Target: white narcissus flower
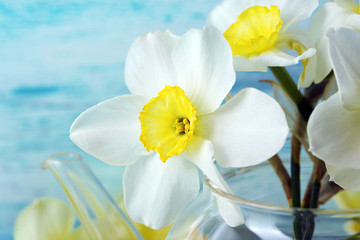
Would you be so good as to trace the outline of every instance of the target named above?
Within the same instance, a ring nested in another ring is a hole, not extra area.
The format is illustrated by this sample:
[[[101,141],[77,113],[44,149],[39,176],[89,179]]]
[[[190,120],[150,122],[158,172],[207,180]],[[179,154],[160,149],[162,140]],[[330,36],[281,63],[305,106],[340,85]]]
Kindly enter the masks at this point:
[[[201,30],[192,29],[180,37],[168,32],[157,31],[138,37],[132,45],[127,56],[125,70],[125,82],[131,93],[108,100],[89,109],[80,115],[72,125],[70,138],[83,150],[109,164],[126,166],[123,184],[125,206],[131,218],[155,229],[159,229],[172,223],[189,202],[196,197],[200,189],[199,169],[224,191],[231,191],[222,178],[214,163],[213,158],[223,167],[243,167],[260,163],[278,152],[284,144],[288,131],[284,113],[276,101],[265,94],[255,89],[243,89],[222,106],[220,106],[235,82],[231,50],[225,39],[219,31],[212,27]],[[217,200],[220,213],[230,226],[236,226],[243,222],[241,214],[233,204],[218,196]]]
[[[315,49],[311,48],[313,44],[311,39],[304,29],[290,27],[311,16],[312,12],[318,7],[318,0],[224,0],[209,14],[207,24],[208,25],[214,26],[223,32],[231,47],[234,58],[234,66],[236,71],[267,71],[267,66],[287,66],[297,64],[301,59],[305,67],[307,64],[308,58],[315,54]],[[295,50],[299,56],[293,56],[283,50]],[[301,79],[303,79],[306,73],[302,73]]]
[[[310,144],[310,150],[316,156],[322,159],[326,162],[327,168],[331,179],[344,188],[351,191],[360,191],[360,88],[360,33],[350,29],[344,28],[334,31],[329,31],[328,36],[330,41],[329,45],[330,55],[339,91],[332,96],[327,100],[318,105],[310,117],[308,125],[308,132]]]
[[[313,39],[317,51],[315,56],[310,59],[307,66],[310,68],[303,82],[299,83],[301,87],[307,87],[313,83],[319,83],[329,74],[332,68],[329,52],[329,41],[326,35],[329,29],[337,29],[341,27],[345,27],[360,30],[360,6],[353,0],[336,0],[334,1],[329,1],[321,6],[317,12],[313,16],[309,26],[309,32]]]

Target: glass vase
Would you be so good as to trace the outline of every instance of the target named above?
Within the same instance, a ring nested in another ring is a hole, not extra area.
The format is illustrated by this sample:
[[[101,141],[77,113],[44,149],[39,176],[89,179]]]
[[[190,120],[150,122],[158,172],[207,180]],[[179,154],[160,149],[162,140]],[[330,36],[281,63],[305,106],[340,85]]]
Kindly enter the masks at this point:
[[[51,169],[59,182],[71,203],[80,221],[82,226],[87,234],[86,239],[81,238],[81,240],[113,240],[144,239],[132,224],[124,213],[118,206],[95,176],[87,165],[79,155],[71,153],[58,153],[52,155],[42,163],[42,167]]]
[[[360,209],[341,209],[333,198],[324,205],[321,205],[319,209],[302,209],[304,208],[293,209],[288,207],[288,203],[280,182],[269,163],[266,162],[256,166],[229,171],[222,174],[233,191],[233,195],[222,191],[213,183],[208,178],[204,177],[203,195],[192,203],[181,215],[174,224],[169,234],[167,239],[190,239],[194,240],[199,239],[224,239],[229,240],[233,239],[270,240],[283,240],[294,239],[294,224],[300,224],[305,230],[310,229],[308,234],[305,233],[302,239],[316,239],[320,240],[341,239],[357,239],[360,229]],[[240,207],[245,219],[245,224],[234,228],[228,226],[222,219],[218,213],[214,196],[211,196],[208,192],[228,199]],[[312,162],[307,159],[301,162],[301,184],[302,192],[304,192],[312,171]],[[289,172],[290,162],[285,164]]]

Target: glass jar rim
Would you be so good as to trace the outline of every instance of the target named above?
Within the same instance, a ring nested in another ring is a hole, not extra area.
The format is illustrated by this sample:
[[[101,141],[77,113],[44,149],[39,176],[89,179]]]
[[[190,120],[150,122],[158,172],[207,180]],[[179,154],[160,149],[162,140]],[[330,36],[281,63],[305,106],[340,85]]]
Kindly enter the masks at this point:
[[[47,169],[48,167],[48,162],[52,161],[55,162],[69,162],[82,160],[82,156],[76,153],[70,152],[57,152],[59,153],[54,153],[52,154],[41,163],[42,170],[43,169]]]
[[[241,198],[235,195],[222,190],[213,182],[205,175],[203,175],[203,181],[208,188],[215,194],[230,200],[236,203],[238,203],[248,207],[260,209],[264,210],[275,211],[284,213],[303,212],[311,212],[317,215],[323,215],[346,214],[360,214],[360,208],[348,209],[324,209],[296,208],[284,207],[261,203]],[[234,175],[234,171],[231,171],[223,175],[226,180],[228,178],[232,175]]]

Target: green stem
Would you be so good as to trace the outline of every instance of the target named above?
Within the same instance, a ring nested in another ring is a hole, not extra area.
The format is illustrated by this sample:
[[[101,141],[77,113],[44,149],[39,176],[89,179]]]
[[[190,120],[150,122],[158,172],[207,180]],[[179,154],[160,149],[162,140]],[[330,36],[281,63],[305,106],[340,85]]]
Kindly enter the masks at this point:
[[[315,173],[314,179],[312,184],[311,195],[310,203],[309,207],[312,208],[318,208],[319,196],[321,185],[321,181],[325,175],[326,173],[326,168],[325,163],[321,160],[317,158],[313,158],[317,160],[318,161],[314,161]]]
[[[303,95],[299,90],[292,78],[284,67],[269,67],[269,68],[272,72],[284,90],[297,106],[300,113],[304,120],[307,122],[313,109],[312,105],[311,104]]]
[[[294,136],[292,136],[291,141],[291,182],[292,202],[292,207],[297,208],[301,207],[301,203],[300,180],[300,157],[301,145],[297,138]]]
[[[300,165],[298,161],[297,163],[297,159],[295,155],[294,157],[294,150],[291,154],[291,183],[292,203],[292,207],[294,208],[298,208],[301,206],[300,199]],[[295,240],[302,240],[303,238],[302,219],[301,215],[295,214],[293,225],[294,236]],[[293,150],[293,143],[292,144],[292,150]]]
[[[293,156],[291,159],[291,170],[292,178],[291,176],[292,196],[292,207],[297,208],[301,206],[300,199],[300,180],[298,176],[300,175],[300,165],[294,161]]]
[[[297,104],[302,100],[303,96],[301,92],[298,89],[292,78],[284,67],[269,67],[270,69],[281,85],[282,87],[294,102]]]
[[[283,89],[296,105],[302,118],[307,122],[309,118],[312,111],[312,106],[302,94],[299,90],[291,77],[287,71],[284,67],[269,67]],[[300,156],[301,144],[299,140],[292,134],[291,145],[291,180],[292,202],[292,207],[297,208],[301,207],[301,203],[300,201],[301,197],[300,186]],[[303,237],[306,231],[303,225],[304,223],[304,217],[302,213],[297,214],[295,211],[295,216],[293,224],[294,236],[296,240],[304,239]]]
[[[312,208],[318,208],[319,193],[320,191],[321,184],[317,178],[313,183],[312,185],[311,194],[310,204],[309,207]]]
[[[305,240],[312,239],[312,238],[314,231],[315,225],[314,218],[315,218],[314,214],[310,211],[301,211],[295,210],[294,213],[294,220],[293,224],[294,234],[294,239],[297,240]]]

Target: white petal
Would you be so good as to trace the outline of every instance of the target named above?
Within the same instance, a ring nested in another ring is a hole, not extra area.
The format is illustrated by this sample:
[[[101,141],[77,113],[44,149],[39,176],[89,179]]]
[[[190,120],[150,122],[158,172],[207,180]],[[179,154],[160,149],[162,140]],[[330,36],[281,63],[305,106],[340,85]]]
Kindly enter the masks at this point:
[[[145,148],[139,139],[141,132],[140,122],[139,118],[141,109],[146,103],[146,99],[142,97],[131,95],[123,95],[100,103],[82,113],[74,122],[70,131],[70,137],[73,142],[86,152],[109,164],[116,165],[127,165],[148,154]]]
[[[360,191],[360,169],[349,168],[345,168],[331,165],[326,163],[326,167],[328,172],[330,176],[330,180],[333,181],[339,185],[343,188],[349,191],[353,191],[356,192]]]
[[[360,15],[358,14],[352,14],[354,15],[350,15],[346,20],[346,24],[355,29],[359,31],[360,29]]]
[[[321,82],[326,75],[323,77],[318,78],[317,73],[318,75],[317,63],[318,65],[317,56],[318,50],[315,55],[310,58],[309,59],[307,66],[305,70],[305,75],[303,81],[299,81],[298,83],[298,87],[301,88],[305,88],[309,87],[312,83],[317,83]],[[328,74],[331,70],[331,68],[330,68]]]
[[[319,8],[319,10],[315,13],[309,26],[309,33],[313,38],[315,43],[316,53],[315,57],[310,59],[308,65],[315,64],[315,73],[312,75],[309,74],[305,76],[305,79],[303,87],[307,87],[313,82],[318,83],[322,81],[330,72],[332,68],[328,49],[330,44],[326,35],[327,31],[331,28],[337,28],[345,25],[345,21],[351,13],[347,9],[341,8],[334,2],[327,2]]]
[[[178,40],[179,37],[174,35],[168,31],[164,32],[159,31],[153,32],[138,37],[133,43],[130,48],[126,59],[125,70],[125,82],[131,93],[151,98],[153,97],[167,85],[173,86],[176,82],[176,77],[171,58],[171,53]]]
[[[265,52],[261,55],[253,58],[251,59],[255,64],[265,66],[288,66],[298,64],[301,59],[305,59],[310,57],[314,55],[316,51],[314,48],[307,49],[302,55],[298,56],[294,56],[290,55],[279,49],[275,48]]]
[[[232,191],[227,184],[219,172],[216,166],[212,160],[213,158],[213,147],[210,141],[201,138],[194,135],[191,140],[188,144],[186,150],[186,157],[190,159],[196,166],[198,166],[207,177],[222,190],[232,195]],[[244,219],[238,206],[227,199],[217,195],[215,195],[218,205],[219,212],[222,217],[226,223],[230,226],[235,227],[240,225],[244,223]]]
[[[261,65],[259,65],[249,59],[236,55],[234,55],[233,58],[233,62],[235,71],[258,71],[267,72],[267,66]]]
[[[185,91],[186,95],[196,107],[198,113],[202,114],[211,112],[218,108],[225,97],[230,91],[235,81],[235,73],[233,69],[232,55],[230,47],[223,35],[216,29],[212,27],[208,27],[203,30],[197,30],[193,29],[189,31],[180,39],[173,52],[172,57],[177,73],[179,86]]]
[[[315,44],[312,38],[307,30],[300,28],[292,28],[288,30],[287,31],[280,34],[277,40],[276,46],[280,49],[289,49],[292,42],[297,42],[301,44],[307,49],[309,49],[314,48]],[[316,80],[309,77],[315,77],[316,67],[316,60],[312,60],[314,61],[310,65],[309,61],[305,68],[303,71],[302,75],[298,81],[298,85],[301,87],[307,87],[311,85],[311,84]],[[313,52],[307,52],[310,53],[314,52],[314,55],[303,56],[300,58],[304,59],[310,57],[312,57],[308,60],[311,61],[311,59],[316,57],[315,51],[311,50]],[[302,79],[302,76],[304,76],[304,79]]]
[[[318,6],[319,5],[318,0],[288,0],[282,2],[284,3],[280,5],[280,16],[283,21],[282,30],[283,31],[284,31],[289,27],[294,25],[305,19],[309,18],[312,14],[313,12]]]
[[[279,104],[271,97],[256,89],[248,88],[242,90],[222,106],[214,113],[203,116],[199,116],[197,127],[196,134],[210,140],[213,143],[215,151],[215,157],[218,163],[223,167],[242,167],[254,165],[266,160],[278,152],[284,144],[288,133],[288,127],[286,121],[285,115]]]
[[[172,223],[179,214],[191,200],[195,198],[199,191],[199,177],[197,168],[190,162],[180,157],[175,156],[169,159],[164,163],[154,153],[154,157],[145,161],[139,161],[131,165],[126,167],[124,175],[124,199],[126,208],[130,217],[137,222],[142,223],[154,229],[159,229]]]
[[[298,81],[298,88],[302,87],[305,88],[310,86],[313,82],[318,83],[319,83],[319,81],[318,79],[314,79],[314,77],[316,74],[317,68],[316,63],[317,65],[316,58],[316,53],[314,56],[310,57],[308,62],[304,70],[303,71],[304,77],[302,80],[301,75]]]
[[[307,49],[304,53],[299,56],[294,56],[287,53],[278,48],[274,48],[267,51],[258,56],[248,59],[244,58],[240,56],[234,56],[234,67],[236,71],[261,71],[266,72],[268,66],[288,66],[298,64],[300,60],[312,57],[317,51],[313,48]],[[290,36],[295,37],[294,35],[289,34],[282,38],[277,47],[288,49],[288,41]],[[297,39],[292,38],[293,41]],[[284,43],[286,38],[286,43]],[[286,44],[286,48],[285,48],[285,44]]]
[[[360,62],[359,64],[360,56],[360,34],[354,30],[343,28],[338,29],[340,30],[334,31],[329,31],[328,36],[329,36],[330,44],[329,46],[330,54],[337,83],[345,108],[349,110],[360,110]]]
[[[294,25],[299,22],[311,16],[313,12],[318,6],[318,1],[316,0],[251,0],[244,1],[232,0],[224,0],[216,7],[212,11],[209,15],[207,21],[207,25],[214,26],[223,32],[232,24],[234,23],[239,15],[248,8],[256,5],[269,7],[271,5],[278,6],[280,9],[280,16],[283,21],[282,31],[284,31],[290,26]]]
[[[233,202],[226,198],[221,196],[215,195],[219,212],[220,215],[224,220],[230,227],[236,227],[242,225],[245,221],[243,216],[240,210],[240,207]],[[228,192],[226,193],[232,194],[232,192]]]
[[[169,30],[164,31],[154,31],[153,33],[154,35],[165,47],[169,55],[170,54],[171,54],[177,43],[180,38],[181,37],[174,34]]]
[[[332,165],[350,168],[359,168],[360,164],[360,115],[360,111],[348,111],[343,108],[339,93],[336,93],[327,100],[319,104],[315,109],[311,115],[308,124],[308,132],[310,147],[310,151],[319,158]]]
[[[286,31],[279,34],[276,44],[280,49],[289,49],[289,42],[294,41],[296,41],[304,45],[307,49],[310,48],[314,47],[314,42],[312,38],[309,34],[307,30],[300,28],[291,28]]]
[[[70,233],[72,229],[75,222],[75,216],[70,208],[66,204],[59,200],[54,198],[45,198],[35,202],[22,211],[19,216],[16,222],[14,232],[14,240],[27,240],[31,239],[38,240],[64,240]]]

